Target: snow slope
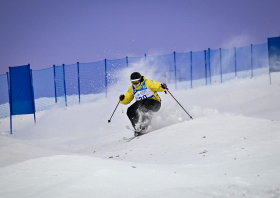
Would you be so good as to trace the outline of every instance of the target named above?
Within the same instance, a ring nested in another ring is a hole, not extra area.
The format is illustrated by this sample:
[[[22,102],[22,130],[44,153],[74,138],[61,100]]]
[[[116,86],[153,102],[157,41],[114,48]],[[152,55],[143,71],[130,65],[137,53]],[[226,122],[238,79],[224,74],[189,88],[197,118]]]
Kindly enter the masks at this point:
[[[161,110],[154,116],[150,129],[155,131],[126,143],[123,137],[133,137],[133,132],[124,128],[130,124],[125,114],[127,106],[119,106],[110,124],[107,123],[117,103],[118,93],[112,93],[112,97],[85,104],[63,107],[59,104],[50,110],[37,113],[37,125],[33,124],[33,115],[14,116],[14,130],[13,135],[9,135],[9,118],[0,119],[0,180],[1,184],[0,197],[124,197],[280,197],[280,106],[279,102],[280,94],[280,73],[273,73],[272,78],[272,85],[269,85],[269,76],[265,75],[250,79],[235,79],[224,83],[177,91],[169,90],[192,116],[195,120],[191,120],[170,95],[160,94],[163,101]]]

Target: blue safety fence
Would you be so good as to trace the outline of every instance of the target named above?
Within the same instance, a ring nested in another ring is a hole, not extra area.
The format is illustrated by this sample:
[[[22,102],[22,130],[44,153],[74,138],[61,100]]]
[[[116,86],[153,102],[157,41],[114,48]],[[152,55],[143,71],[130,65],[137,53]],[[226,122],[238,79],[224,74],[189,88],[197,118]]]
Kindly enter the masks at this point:
[[[132,67],[135,65],[137,65],[141,64],[141,62],[145,63],[145,59],[142,57],[126,57],[127,66],[128,68],[128,64],[131,68]]]
[[[221,58],[220,62],[221,66],[221,73],[224,74],[221,82],[224,81],[235,78],[236,77],[235,75],[235,49],[233,48],[231,49],[220,49],[221,54]],[[236,59],[237,60],[243,60],[240,58],[238,59]],[[226,74],[228,75],[225,75]]]
[[[236,78],[251,77],[263,74],[268,73],[268,46],[266,42],[263,44],[253,45],[242,47],[226,49],[210,49],[196,52],[180,53],[173,52],[169,54],[158,56],[126,57],[122,59],[110,60],[106,59],[101,61],[89,63],[78,63],[67,65],[61,65],[41,70],[32,70],[35,104],[35,108],[37,112],[51,108],[54,104],[59,103],[63,105],[70,105],[88,102],[100,98],[108,97],[109,88],[118,85],[123,75],[124,68],[133,68],[137,69],[146,68],[154,74],[153,78],[159,81],[174,86],[175,89],[184,89],[217,83],[221,83],[228,80]],[[0,118],[10,116],[9,107],[8,86],[7,73],[0,76]],[[124,77],[129,79],[129,76]]]
[[[80,92],[81,95],[96,94],[104,93],[106,91],[105,80],[105,61],[98,61],[100,62],[86,63],[79,63]]]
[[[178,87],[179,89],[182,88],[190,88],[191,86],[191,53],[177,53],[175,54],[176,62],[176,76],[177,82],[178,84],[183,82],[187,82],[183,84],[183,87]]]
[[[250,46],[245,46],[247,47],[241,47],[236,49],[236,63],[237,71],[243,71],[238,74],[238,77],[247,77],[251,76],[251,71],[252,73],[251,66],[251,50]]]
[[[144,57],[144,61],[143,66],[149,68],[150,71],[156,74],[156,79],[161,82],[165,82],[169,84],[175,82],[175,74],[174,59],[174,55],[172,54],[166,54],[168,55],[154,56],[148,56]]]
[[[205,79],[206,68],[205,67],[205,56],[204,51],[200,51],[198,52],[192,52],[192,83],[192,87],[201,85],[206,84],[206,83],[202,81],[197,81],[200,79]]]
[[[7,74],[4,74],[0,75],[0,107],[0,118],[2,118],[10,116],[9,97],[8,85],[8,81]]]
[[[268,47],[266,42],[265,44],[263,44],[253,45],[252,51],[253,59],[253,72],[256,69],[266,68],[268,65]],[[254,76],[254,73],[253,74]]]
[[[35,103],[35,107],[36,111],[40,111],[48,109],[52,107],[55,103],[55,99],[54,94],[55,94],[54,77],[54,70],[53,67],[41,70],[32,70],[33,83],[34,93]]]
[[[212,49],[208,51],[209,56],[208,60],[210,68],[210,72],[209,73],[211,74],[210,79],[210,83],[214,83],[221,82],[222,77],[221,73],[222,73],[221,63],[220,50],[212,50]]]
[[[107,79],[107,86],[109,86],[116,85],[119,81],[120,75],[120,70],[127,68],[126,58],[122,58],[124,59],[110,60],[106,60],[106,64],[107,70],[106,69]]]
[[[54,70],[55,88],[55,101],[59,103],[63,101],[65,101],[66,107],[67,105],[67,98],[65,92],[66,94],[65,83],[65,79],[64,75],[65,71],[65,67],[61,66],[54,66]]]
[[[72,64],[70,65],[63,65],[65,74],[64,73],[65,79],[65,85],[67,100],[67,105],[71,105],[76,104],[79,100],[79,93],[78,76],[78,65],[76,64]]]

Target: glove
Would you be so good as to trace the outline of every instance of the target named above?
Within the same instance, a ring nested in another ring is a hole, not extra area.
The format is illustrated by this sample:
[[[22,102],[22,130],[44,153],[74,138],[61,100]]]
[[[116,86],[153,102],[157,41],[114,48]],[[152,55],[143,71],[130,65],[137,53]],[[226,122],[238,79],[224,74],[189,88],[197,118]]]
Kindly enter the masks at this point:
[[[123,94],[119,96],[119,100],[121,101],[125,98],[125,94],[124,96]]]
[[[163,89],[168,89],[166,84],[164,83],[162,83],[161,86]]]

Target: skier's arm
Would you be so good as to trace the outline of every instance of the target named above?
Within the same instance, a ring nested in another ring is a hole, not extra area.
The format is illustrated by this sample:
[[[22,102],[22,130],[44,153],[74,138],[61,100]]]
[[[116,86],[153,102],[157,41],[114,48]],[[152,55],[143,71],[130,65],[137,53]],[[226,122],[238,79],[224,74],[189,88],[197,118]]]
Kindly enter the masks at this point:
[[[158,92],[162,92],[167,90],[163,88],[162,87],[162,86],[160,82],[154,80],[148,79],[146,81],[147,88],[153,91]]]
[[[124,99],[120,101],[120,103],[125,105],[130,103],[133,99],[134,97],[132,89],[132,87],[130,87],[124,96]]]

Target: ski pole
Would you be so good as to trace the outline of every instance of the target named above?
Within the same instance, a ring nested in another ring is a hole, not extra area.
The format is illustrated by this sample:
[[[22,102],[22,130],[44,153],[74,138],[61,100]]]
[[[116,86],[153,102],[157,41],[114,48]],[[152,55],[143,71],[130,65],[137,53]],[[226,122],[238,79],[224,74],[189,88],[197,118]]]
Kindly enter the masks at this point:
[[[168,89],[166,89],[169,93],[175,100],[183,109],[189,116],[192,120],[193,119],[191,115],[190,117],[190,115],[182,106],[170,92]]]
[[[111,117],[108,121],[109,124],[111,122],[111,118],[112,118],[120,102],[121,101],[119,101]]]

